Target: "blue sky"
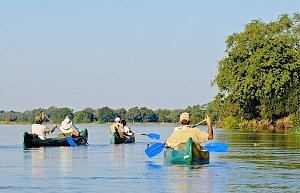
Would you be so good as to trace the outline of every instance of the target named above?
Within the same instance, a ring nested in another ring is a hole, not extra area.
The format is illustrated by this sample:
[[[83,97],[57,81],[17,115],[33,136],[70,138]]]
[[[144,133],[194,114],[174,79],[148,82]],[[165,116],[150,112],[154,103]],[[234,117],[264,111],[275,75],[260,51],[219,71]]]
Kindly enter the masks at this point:
[[[11,110],[22,111],[53,106],[70,108],[76,111],[89,107],[95,109],[107,106],[114,109],[120,108],[145,107],[155,110],[159,108],[176,109],[211,102],[218,91],[216,87],[212,87],[210,83],[217,74],[218,63],[225,55],[225,39],[234,32],[241,32],[246,24],[255,19],[260,19],[266,22],[277,19],[280,14],[292,14],[300,10],[300,2],[296,0],[253,0],[249,1],[235,0],[222,1],[218,0],[203,1],[199,0],[126,0],[53,0],[49,1],[43,0],[1,0],[0,8],[0,110]]]

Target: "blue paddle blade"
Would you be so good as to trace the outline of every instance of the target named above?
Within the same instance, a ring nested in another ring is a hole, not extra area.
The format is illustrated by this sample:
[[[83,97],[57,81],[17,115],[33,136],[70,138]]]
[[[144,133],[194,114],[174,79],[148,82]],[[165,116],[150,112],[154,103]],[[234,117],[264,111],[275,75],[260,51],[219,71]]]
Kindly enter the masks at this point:
[[[228,150],[228,144],[223,142],[214,142],[207,144],[203,147],[206,147],[204,148],[211,152],[227,152]]]
[[[70,146],[75,147],[77,147],[77,145],[71,137],[66,137],[66,139]]]
[[[151,158],[152,157],[158,154],[164,149],[165,145],[164,143],[156,143],[146,149],[145,150],[145,154],[146,152],[147,156]]]
[[[150,138],[159,140],[160,139],[160,135],[159,134],[151,133],[146,135]]]

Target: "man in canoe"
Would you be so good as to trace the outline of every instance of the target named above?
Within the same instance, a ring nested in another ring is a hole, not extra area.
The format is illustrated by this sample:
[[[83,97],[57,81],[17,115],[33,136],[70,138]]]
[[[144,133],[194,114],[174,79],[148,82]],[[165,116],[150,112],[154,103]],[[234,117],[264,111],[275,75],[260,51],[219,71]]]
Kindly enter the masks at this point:
[[[205,120],[207,124],[208,128],[207,132],[201,130],[195,127],[189,125],[190,123],[190,118],[189,113],[185,112],[180,115],[180,120],[181,126],[176,128],[174,132],[171,135],[166,141],[167,145],[168,146],[176,150],[176,149],[180,149],[181,147],[185,145],[189,138],[192,138],[195,144],[197,145],[198,149],[201,149],[201,143],[213,139],[213,135],[212,122],[210,117],[206,116]]]
[[[119,122],[121,121],[119,117],[116,117],[114,122],[110,127],[110,133],[113,134],[114,132],[118,132],[121,138],[123,138],[123,131],[125,134],[125,131],[122,124]]]
[[[61,122],[61,126],[59,128],[60,130],[63,134],[64,135],[60,137],[67,136],[73,137],[72,136],[78,137],[79,135],[79,133],[78,133],[71,127],[73,123],[72,122],[71,120],[67,115],[64,120]]]
[[[52,133],[57,127],[56,123],[55,125],[54,123],[51,129],[50,129],[46,126],[42,124],[44,120],[44,119],[43,115],[39,115],[35,117],[35,124],[32,125],[32,134],[35,134],[36,135],[41,139],[45,140],[46,138],[46,133]]]

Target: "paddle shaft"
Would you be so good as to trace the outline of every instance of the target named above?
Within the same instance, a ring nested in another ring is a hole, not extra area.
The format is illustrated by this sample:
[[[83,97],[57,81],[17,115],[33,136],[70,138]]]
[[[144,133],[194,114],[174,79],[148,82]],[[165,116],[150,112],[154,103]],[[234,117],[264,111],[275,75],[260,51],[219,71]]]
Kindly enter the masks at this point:
[[[43,114],[42,114],[44,117],[54,125],[56,125],[50,118]],[[52,130],[51,134],[53,132]]]
[[[160,137],[160,135],[158,134],[152,133],[148,134],[142,133],[138,133],[136,134],[144,135],[152,139],[157,139],[157,141]]]
[[[196,127],[200,125],[201,124],[207,120],[205,119],[195,125],[191,127]]]

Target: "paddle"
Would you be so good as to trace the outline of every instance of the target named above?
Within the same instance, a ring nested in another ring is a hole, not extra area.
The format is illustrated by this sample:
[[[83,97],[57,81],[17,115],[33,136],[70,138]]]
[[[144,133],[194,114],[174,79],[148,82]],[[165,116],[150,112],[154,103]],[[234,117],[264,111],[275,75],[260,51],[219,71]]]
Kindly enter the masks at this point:
[[[224,142],[212,142],[207,144],[203,147],[206,149],[211,152],[227,152],[228,150],[228,144]]]
[[[151,158],[152,157],[160,153],[164,149],[165,145],[165,143],[156,143],[152,145],[146,149],[145,150],[145,154],[146,152],[147,156]]]
[[[205,145],[204,148],[211,152],[227,152],[228,150],[228,144],[224,142],[212,142]],[[146,152],[147,156],[151,158],[152,157],[160,153],[165,147],[165,143],[156,143],[145,149],[145,154]]]
[[[192,128],[199,126],[201,124],[207,120],[205,119],[195,125],[192,126]]]
[[[77,131],[80,137],[80,132],[73,122],[72,123],[72,124]],[[89,144],[84,137],[82,137],[86,144],[89,145]]]
[[[156,139],[159,140],[160,139],[160,135],[159,134],[151,133],[147,134],[141,133],[136,133],[138,134],[147,136],[152,139]]]
[[[77,145],[72,138],[67,136],[62,132],[62,133],[65,137],[67,141],[71,147],[77,147]],[[47,116],[44,114],[43,115],[44,117],[53,124],[56,124],[54,123],[53,123],[51,119]]]

